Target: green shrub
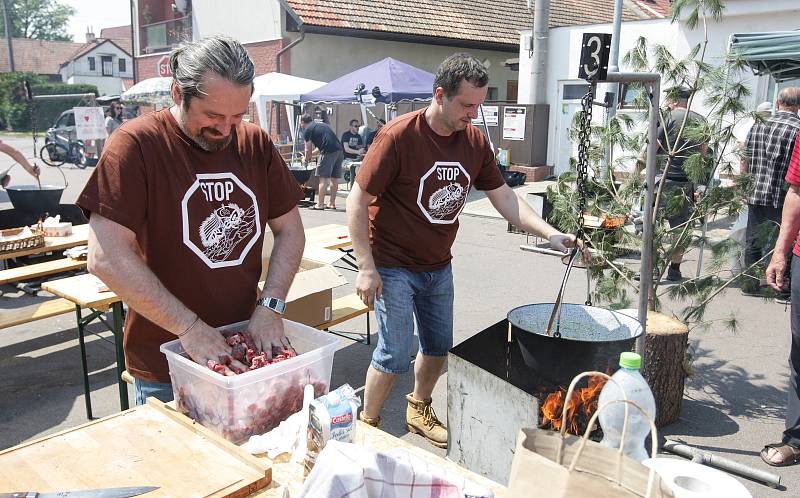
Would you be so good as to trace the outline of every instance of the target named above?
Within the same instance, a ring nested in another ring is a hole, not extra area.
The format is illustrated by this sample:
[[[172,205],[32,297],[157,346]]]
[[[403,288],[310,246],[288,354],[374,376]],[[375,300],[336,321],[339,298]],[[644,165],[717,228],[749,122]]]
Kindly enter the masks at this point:
[[[23,81],[27,80],[31,83],[32,95],[56,95],[92,93],[97,97],[98,91],[94,85],[82,84],[50,83],[42,77],[32,73],[24,73],[18,72],[0,74],[0,129],[4,129],[20,131],[32,130],[34,122],[37,130],[43,130],[51,126],[62,112],[75,106],[89,104],[79,98],[68,98],[50,101],[41,101],[31,104],[25,101]],[[35,115],[32,122],[31,105],[35,110]]]

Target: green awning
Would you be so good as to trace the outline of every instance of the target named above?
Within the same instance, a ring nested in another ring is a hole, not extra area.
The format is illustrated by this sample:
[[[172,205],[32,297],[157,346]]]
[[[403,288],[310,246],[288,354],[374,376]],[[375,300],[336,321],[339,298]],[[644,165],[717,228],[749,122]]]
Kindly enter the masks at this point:
[[[800,31],[780,31],[776,32],[746,33],[731,35],[730,53],[742,59],[758,75],[771,74],[777,82],[800,78]]]

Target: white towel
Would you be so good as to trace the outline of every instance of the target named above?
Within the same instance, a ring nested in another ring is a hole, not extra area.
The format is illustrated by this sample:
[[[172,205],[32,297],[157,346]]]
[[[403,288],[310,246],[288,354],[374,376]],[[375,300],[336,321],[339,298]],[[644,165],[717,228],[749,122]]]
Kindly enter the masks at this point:
[[[315,465],[305,481],[301,497],[352,498],[493,498],[493,492],[443,468],[427,462],[413,455],[405,449],[396,449],[386,453],[379,452],[353,444],[340,442],[334,440],[328,442],[318,457]]]

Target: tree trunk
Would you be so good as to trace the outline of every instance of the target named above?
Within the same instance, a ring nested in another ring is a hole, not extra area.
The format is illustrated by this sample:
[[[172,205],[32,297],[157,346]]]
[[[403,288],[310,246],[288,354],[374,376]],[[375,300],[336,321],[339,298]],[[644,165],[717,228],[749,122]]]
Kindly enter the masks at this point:
[[[656,403],[656,427],[662,427],[677,421],[680,415],[686,372],[685,364],[686,352],[688,344],[688,327],[677,319],[657,312],[649,311],[647,320],[646,351],[643,373],[649,384],[654,395]]]

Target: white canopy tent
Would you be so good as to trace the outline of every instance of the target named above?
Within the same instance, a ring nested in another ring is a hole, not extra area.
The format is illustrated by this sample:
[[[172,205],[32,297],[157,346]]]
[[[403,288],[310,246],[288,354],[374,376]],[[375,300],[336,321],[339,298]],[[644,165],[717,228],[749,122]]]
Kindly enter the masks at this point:
[[[296,124],[294,103],[298,101],[301,95],[312,91],[326,84],[325,82],[302,78],[277,72],[272,72],[254,78],[254,91],[250,101],[256,103],[257,110],[260,126],[269,132],[269,126],[267,122],[267,107],[269,102],[279,102],[285,104],[292,137],[294,137]]]

